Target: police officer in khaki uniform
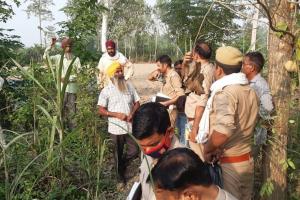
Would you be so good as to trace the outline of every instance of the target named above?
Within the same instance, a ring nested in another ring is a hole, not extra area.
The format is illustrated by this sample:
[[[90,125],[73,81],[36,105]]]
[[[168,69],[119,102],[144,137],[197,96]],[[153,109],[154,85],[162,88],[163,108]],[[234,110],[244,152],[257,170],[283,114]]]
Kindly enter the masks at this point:
[[[191,131],[189,135],[189,144],[192,149],[198,154],[198,144],[195,143],[195,138],[198,132],[199,127],[199,123],[202,117],[203,112],[207,102],[210,91],[211,84],[213,83],[214,67],[212,63],[210,63],[210,59],[212,54],[212,50],[209,44],[201,40],[198,40],[195,45],[193,52],[187,52],[184,58],[183,64],[185,77],[184,82],[187,87],[189,83],[189,80],[194,73],[202,74],[203,76],[202,86],[203,92],[200,94],[192,90],[186,100],[185,113],[186,113]],[[193,61],[195,63],[190,63]],[[200,69],[197,67],[200,66]]]
[[[142,161],[140,168],[140,181],[142,193],[141,196],[141,200],[154,200],[156,199],[154,191],[151,183],[147,182],[151,169],[155,166],[158,160],[165,152],[175,148],[182,147],[177,138],[174,134],[174,129],[171,125],[169,115],[165,107],[158,103],[151,102],[142,105],[135,113],[133,117],[132,128],[132,134],[137,140],[143,152]]]
[[[174,127],[175,122],[177,114],[177,111],[175,107],[170,105],[174,105],[179,97],[183,95],[184,95],[184,91],[182,87],[182,80],[178,73],[172,67],[172,62],[171,58],[167,55],[161,55],[157,60],[157,71],[158,73],[163,75],[164,81],[161,91],[164,95],[169,96],[171,99],[167,101],[161,102],[160,103],[165,106],[170,108],[170,106],[174,108],[168,110],[170,115],[171,123],[172,126]],[[154,81],[156,77],[151,77],[153,78],[148,78],[149,80]]]
[[[239,50],[233,47],[228,46],[220,47],[216,52],[216,68],[214,74],[216,81],[211,87],[213,96],[211,109],[209,115],[209,136],[207,141],[204,145],[204,158],[208,163],[217,158],[220,162],[222,169],[224,184],[224,188],[238,199],[250,200],[253,192],[253,160],[250,154],[252,145],[253,133],[259,108],[259,101],[254,90],[249,86],[248,81],[243,73],[239,73],[241,69],[243,56]],[[219,90],[214,91],[215,87]]]

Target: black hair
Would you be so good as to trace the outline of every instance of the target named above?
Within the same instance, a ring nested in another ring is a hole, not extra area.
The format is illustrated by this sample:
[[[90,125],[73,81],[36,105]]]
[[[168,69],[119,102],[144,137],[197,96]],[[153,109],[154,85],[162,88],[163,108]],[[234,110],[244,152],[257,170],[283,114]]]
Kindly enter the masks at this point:
[[[156,61],[156,62],[160,62],[162,64],[167,64],[170,68],[172,66],[172,62],[171,58],[167,55],[162,55],[158,57]]]
[[[142,105],[135,113],[133,117],[132,128],[132,133],[135,138],[141,140],[153,135],[155,133],[161,134],[161,135],[166,133],[167,129],[171,126],[169,115],[167,110],[164,106],[159,103],[155,103],[151,102],[152,103],[147,103]]]
[[[201,40],[200,40],[196,41],[196,42],[194,50],[198,55],[204,59],[210,59],[212,54],[212,50],[209,44]]]
[[[178,65],[183,63],[183,60],[181,59],[179,60],[178,60],[174,63],[174,67]]]
[[[217,61],[216,62],[216,67],[221,67],[226,75],[232,74],[233,73],[237,73],[241,71],[242,66],[242,62],[241,62],[237,65],[229,65],[223,64]]]
[[[170,190],[184,189],[191,185],[196,185],[209,186],[213,184],[213,182],[209,172],[208,164],[202,162],[198,155],[191,150],[187,148],[175,148],[175,149],[165,152],[151,171],[151,172],[155,186],[161,189]]]
[[[265,61],[264,57],[263,56],[260,52],[256,51],[252,52],[248,52],[245,56],[246,57],[248,57],[250,61],[254,64],[257,69],[257,70],[259,73],[262,69],[264,65]]]

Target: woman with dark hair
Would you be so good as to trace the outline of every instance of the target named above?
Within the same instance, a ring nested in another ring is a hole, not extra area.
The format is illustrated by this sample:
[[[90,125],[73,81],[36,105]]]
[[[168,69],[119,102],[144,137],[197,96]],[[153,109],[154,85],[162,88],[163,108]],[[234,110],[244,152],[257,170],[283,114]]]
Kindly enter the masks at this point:
[[[198,155],[191,150],[186,148],[177,148],[164,153],[155,166],[151,172],[154,183],[156,199],[159,200],[238,200],[230,194],[224,190],[213,184],[213,182],[209,172],[208,164],[202,162]],[[150,182],[150,176],[149,179]]]

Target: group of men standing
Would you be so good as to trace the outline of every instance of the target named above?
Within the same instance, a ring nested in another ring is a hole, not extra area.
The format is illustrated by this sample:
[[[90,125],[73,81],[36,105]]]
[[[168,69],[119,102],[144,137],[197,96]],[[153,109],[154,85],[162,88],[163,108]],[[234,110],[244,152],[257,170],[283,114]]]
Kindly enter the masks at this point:
[[[194,151],[203,162],[220,164],[222,171],[223,188],[237,199],[251,199],[253,194],[254,167],[253,160],[253,138],[258,118],[268,118],[273,109],[272,99],[268,85],[260,73],[264,64],[264,58],[260,52],[250,52],[244,55],[236,48],[229,46],[224,46],[217,49],[215,53],[215,65],[210,60],[213,52],[209,44],[203,41],[197,41],[192,52],[187,52],[182,61],[177,61],[173,69],[171,58],[165,54],[156,59],[157,69],[149,75],[148,79],[152,81],[162,81],[162,87],[160,92],[169,97],[166,101],[155,103],[146,103],[140,106],[140,98],[135,88],[128,80],[133,74],[132,63],[128,61],[126,57],[116,50],[116,44],[110,40],[106,42],[107,51],[101,58],[98,65],[99,73],[98,80],[101,90],[98,101],[100,115],[108,117],[108,131],[114,144],[114,157],[118,176],[121,181],[126,182],[126,165],[139,154],[139,150],[130,133],[135,137],[143,153],[140,176],[141,188],[141,199],[147,200],[158,199],[157,191],[148,180],[150,171],[156,164],[161,156],[166,152],[179,147],[187,147]],[[126,154],[123,153],[125,144],[128,146]],[[256,132],[262,133],[261,128],[256,128]],[[263,143],[260,136],[256,143]],[[180,140],[177,139],[176,132],[179,134]],[[125,66],[127,70],[124,76]]]

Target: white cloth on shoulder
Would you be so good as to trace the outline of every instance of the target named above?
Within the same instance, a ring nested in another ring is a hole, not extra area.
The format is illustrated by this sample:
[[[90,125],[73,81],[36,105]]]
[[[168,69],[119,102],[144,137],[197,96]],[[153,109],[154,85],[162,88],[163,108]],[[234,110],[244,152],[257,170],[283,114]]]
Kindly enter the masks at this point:
[[[248,81],[244,73],[232,73],[234,74],[227,75],[216,81],[212,84],[210,89],[211,93],[211,94],[208,100],[204,111],[201,120],[199,124],[199,128],[198,133],[196,137],[196,141],[199,143],[204,143],[208,140],[209,128],[209,116],[212,108],[212,104],[214,96],[218,91],[222,90],[225,86],[232,85],[240,84],[243,85],[248,84]]]

